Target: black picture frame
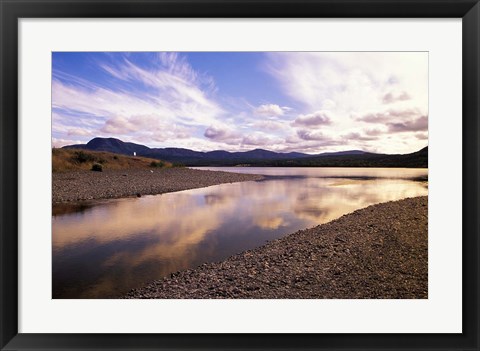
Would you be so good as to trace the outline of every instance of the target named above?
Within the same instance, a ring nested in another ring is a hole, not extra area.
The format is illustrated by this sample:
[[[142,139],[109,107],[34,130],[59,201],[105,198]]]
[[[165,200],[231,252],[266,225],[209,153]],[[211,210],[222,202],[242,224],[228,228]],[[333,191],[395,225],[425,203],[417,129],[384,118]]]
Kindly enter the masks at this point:
[[[261,350],[287,349],[304,350],[316,349],[323,350],[438,350],[479,350],[479,306],[478,302],[479,262],[478,180],[479,176],[479,118],[480,6],[477,0],[247,0],[99,0],[28,0],[24,1],[0,0],[1,22],[1,95],[0,142],[1,164],[0,240],[1,253],[0,346],[2,350],[165,350],[197,349],[206,350],[252,349]],[[18,23],[19,18],[59,18],[156,17],[248,17],[252,18],[293,17],[299,18],[314,17],[359,17],[376,18],[381,17],[462,18],[463,108],[462,190],[463,280],[463,333],[459,334],[24,334],[18,333],[18,245],[17,241],[18,223]]]

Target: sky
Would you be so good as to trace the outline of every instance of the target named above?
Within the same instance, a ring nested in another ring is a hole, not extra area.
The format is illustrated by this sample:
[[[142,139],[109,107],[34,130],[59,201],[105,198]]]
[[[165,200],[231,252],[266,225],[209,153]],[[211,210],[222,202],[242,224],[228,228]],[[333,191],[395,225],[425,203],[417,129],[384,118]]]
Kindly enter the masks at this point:
[[[280,152],[303,152],[311,154],[326,152],[353,150],[387,153],[411,153],[428,145],[428,52],[138,52],[53,52],[52,57],[52,143],[54,147],[87,142],[95,137],[111,137],[152,147],[178,147],[201,151],[223,150],[232,151],[245,151],[259,148]]]

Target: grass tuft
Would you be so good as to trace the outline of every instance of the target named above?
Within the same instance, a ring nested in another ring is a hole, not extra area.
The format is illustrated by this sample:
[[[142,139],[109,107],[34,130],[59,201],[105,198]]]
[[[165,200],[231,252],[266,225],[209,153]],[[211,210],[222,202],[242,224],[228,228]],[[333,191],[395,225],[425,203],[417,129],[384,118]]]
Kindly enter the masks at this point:
[[[166,166],[166,163],[162,161],[153,161],[150,163],[150,167],[158,168],[162,168]]]

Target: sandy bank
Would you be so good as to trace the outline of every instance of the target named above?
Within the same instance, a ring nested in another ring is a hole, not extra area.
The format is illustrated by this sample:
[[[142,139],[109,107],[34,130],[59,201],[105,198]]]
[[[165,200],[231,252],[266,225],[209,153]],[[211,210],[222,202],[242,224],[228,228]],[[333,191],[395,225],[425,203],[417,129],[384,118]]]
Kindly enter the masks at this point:
[[[110,170],[102,172],[80,171],[61,173],[52,173],[52,203],[59,203],[97,199],[117,198],[141,195],[151,195],[203,187],[220,184],[262,179],[263,176],[191,169],[185,168],[167,168],[147,170],[142,169],[120,170]]]
[[[176,273],[167,278],[155,281],[143,288],[131,291],[125,298],[255,298],[285,298],[296,299],[317,298],[347,299],[366,298],[416,299],[428,297],[428,251],[427,244],[428,202],[426,196],[374,205],[351,213],[331,222],[309,229],[299,231],[255,249],[244,252],[217,263],[205,264],[195,269]]]

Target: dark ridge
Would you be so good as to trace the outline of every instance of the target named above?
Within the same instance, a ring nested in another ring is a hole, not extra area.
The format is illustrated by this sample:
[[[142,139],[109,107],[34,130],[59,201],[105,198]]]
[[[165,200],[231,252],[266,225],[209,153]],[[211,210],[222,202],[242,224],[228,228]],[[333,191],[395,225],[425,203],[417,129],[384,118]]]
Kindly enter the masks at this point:
[[[166,161],[187,166],[248,166],[283,167],[399,167],[422,168],[428,167],[428,146],[416,152],[408,154],[398,154],[394,155],[386,154],[371,153],[360,150],[352,150],[336,152],[330,152],[314,155],[296,152],[280,153],[262,149],[257,149],[244,152],[230,152],[222,150],[203,152],[180,148],[150,148],[144,145],[127,142],[114,138],[97,138],[91,140],[86,144],[69,145],[63,148],[85,149],[95,151],[104,151],[121,154],[142,156]]]

